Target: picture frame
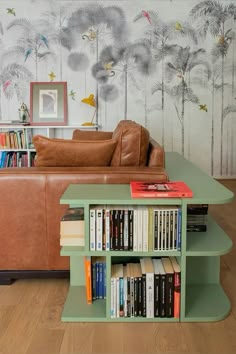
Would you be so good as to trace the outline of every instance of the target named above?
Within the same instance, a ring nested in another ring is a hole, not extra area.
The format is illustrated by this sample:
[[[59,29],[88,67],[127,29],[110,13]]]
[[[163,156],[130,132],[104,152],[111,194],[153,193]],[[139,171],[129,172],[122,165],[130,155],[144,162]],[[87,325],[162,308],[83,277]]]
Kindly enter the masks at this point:
[[[67,82],[30,82],[30,124],[40,126],[60,126],[67,125],[68,114],[67,107]]]

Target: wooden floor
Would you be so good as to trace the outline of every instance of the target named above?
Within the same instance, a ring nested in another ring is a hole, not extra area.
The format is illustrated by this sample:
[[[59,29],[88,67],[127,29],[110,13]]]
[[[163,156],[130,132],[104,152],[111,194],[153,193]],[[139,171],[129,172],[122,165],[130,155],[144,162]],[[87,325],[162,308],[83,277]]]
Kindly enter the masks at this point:
[[[60,319],[62,307],[68,290],[68,280],[64,279],[30,280],[20,280],[9,286],[0,286],[0,354],[59,354],[95,353],[99,354],[136,353],[169,353],[193,353],[218,353],[231,354],[236,353],[236,228],[236,198],[231,204],[210,206],[210,213],[217,219],[218,223],[228,234],[234,242],[233,250],[221,258],[221,282],[232,304],[232,310],[229,316],[223,321],[212,323],[188,323],[122,324],[110,324],[62,323]],[[226,180],[221,182],[236,194],[236,180]]]

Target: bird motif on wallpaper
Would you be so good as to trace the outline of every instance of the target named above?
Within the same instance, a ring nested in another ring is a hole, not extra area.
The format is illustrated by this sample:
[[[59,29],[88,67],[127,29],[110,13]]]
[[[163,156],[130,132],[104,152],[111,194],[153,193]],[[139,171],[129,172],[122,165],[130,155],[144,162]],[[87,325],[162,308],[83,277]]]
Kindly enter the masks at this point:
[[[7,8],[6,11],[7,9],[7,14],[11,15],[16,16],[16,13],[14,8]]]
[[[56,77],[55,73],[52,71],[48,74],[48,75],[51,82],[54,81],[54,80]]]
[[[40,34],[40,38],[47,48],[50,47],[48,45],[48,41],[46,37],[44,35]]]
[[[93,41],[95,40],[97,36],[96,32],[93,28],[89,28],[87,32],[83,34],[82,38],[83,40],[88,39],[89,41]]]
[[[140,13],[134,18],[134,22],[135,22],[144,17],[145,18],[147,19],[150,24],[152,24],[151,18],[148,12],[144,10],[142,10],[141,13]]]
[[[72,88],[69,93],[69,97],[70,96],[72,100],[75,100],[75,97],[76,93]]]
[[[104,69],[107,71],[111,71],[113,67],[113,63],[115,62],[112,61],[104,64]]]
[[[11,83],[11,81],[10,80],[6,80],[8,81],[4,82],[3,87],[3,91],[5,92],[7,88]]]
[[[208,112],[207,105],[205,104],[200,104],[199,106],[199,110],[201,110],[207,112]]]
[[[30,48],[26,51],[25,56],[24,62],[26,62],[26,61],[32,52],[33,50],[34,49]]]
[[[182,31],[183,29],[182,24],[180,22],[176,22],[175,25],[175,30],[178,31]]]

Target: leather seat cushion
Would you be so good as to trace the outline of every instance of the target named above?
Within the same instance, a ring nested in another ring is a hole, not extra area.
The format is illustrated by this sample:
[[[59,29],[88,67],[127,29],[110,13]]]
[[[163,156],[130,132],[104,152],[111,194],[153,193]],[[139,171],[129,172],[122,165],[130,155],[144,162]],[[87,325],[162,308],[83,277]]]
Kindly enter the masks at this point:
[[[85,141],[87,140],[80,141],[78,140],[57,139],[47,138],[40,135],[33,136],[33,142],[37,153],[35,162],[35,166],[40,167],[73,167],[80,166],[78,167],[109,166],[116,144],[114,139],[94,141],[96,140]]]
[[[112,132],[100,131],[89,131],[77,129],[76,128],[73,132],[73,134],[72,139],[79,140],[104,140],[111,139],[112,137]]]
[[[120,121],[113,133],[112,138],[117,141],[117,143],[111,162],[111,166],[146,166],[149,144],[149,140],[150,136],[148,130],[139,124],[133,121],[128,120]]]

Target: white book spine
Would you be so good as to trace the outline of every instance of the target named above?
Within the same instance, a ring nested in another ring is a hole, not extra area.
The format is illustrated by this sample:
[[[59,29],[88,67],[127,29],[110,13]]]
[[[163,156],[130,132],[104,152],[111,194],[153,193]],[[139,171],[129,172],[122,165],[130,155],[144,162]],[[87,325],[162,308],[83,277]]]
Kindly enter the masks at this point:
[[[127,317],[128,316],[127,311],[128,310],[127,307],[127,277],[124,277],[123,282],[124,289],[123,287],[123,289],[124,293],[123,291],[124,297],[124,317]]]
[[[154,274],[152,273],[146,273],[146,317],[149,318],[153,318],[154,316]]]
[[[98,251],[102,251],[102,247],[103,229],[103,209],[96,209],[96,250]]]
[[[139,251],[143,251],[143,227],[142,229],[143,222],[142,217],[143,211],[141,207],[138,207],[137,212],[137,240],[138,244],[137,249]]]
[[[111,278],[111,310],[110,314],[111,318],[116,318],[116,300],[115,302],[116,296],[116,280],[115,278]]]
[[[133,251],[137,251],[138,249],[138,240],[137,236],[138,238],[137,231],[138,231],[137,228],[138,224],[137,223],[137,208],[134,208],[133,211]]]
[[[110,249],[110,211],[111,210],[107,209],[105,211],[105,239],[106,237],[105,244],[105,248],[108,252]]]
[[[95,251],[96,247],[96,213],[94,209],[90,209],[90,249],[91,251]]]
[[[149,216],[149,212],[147,208],[143,208],[142,219],[143,220],[142,234],[143,238],[142,236],[143,245],[142,250],[145,252],[149,251],[148,250],[148,245],[149,227],[149,220],[148,222]]]

